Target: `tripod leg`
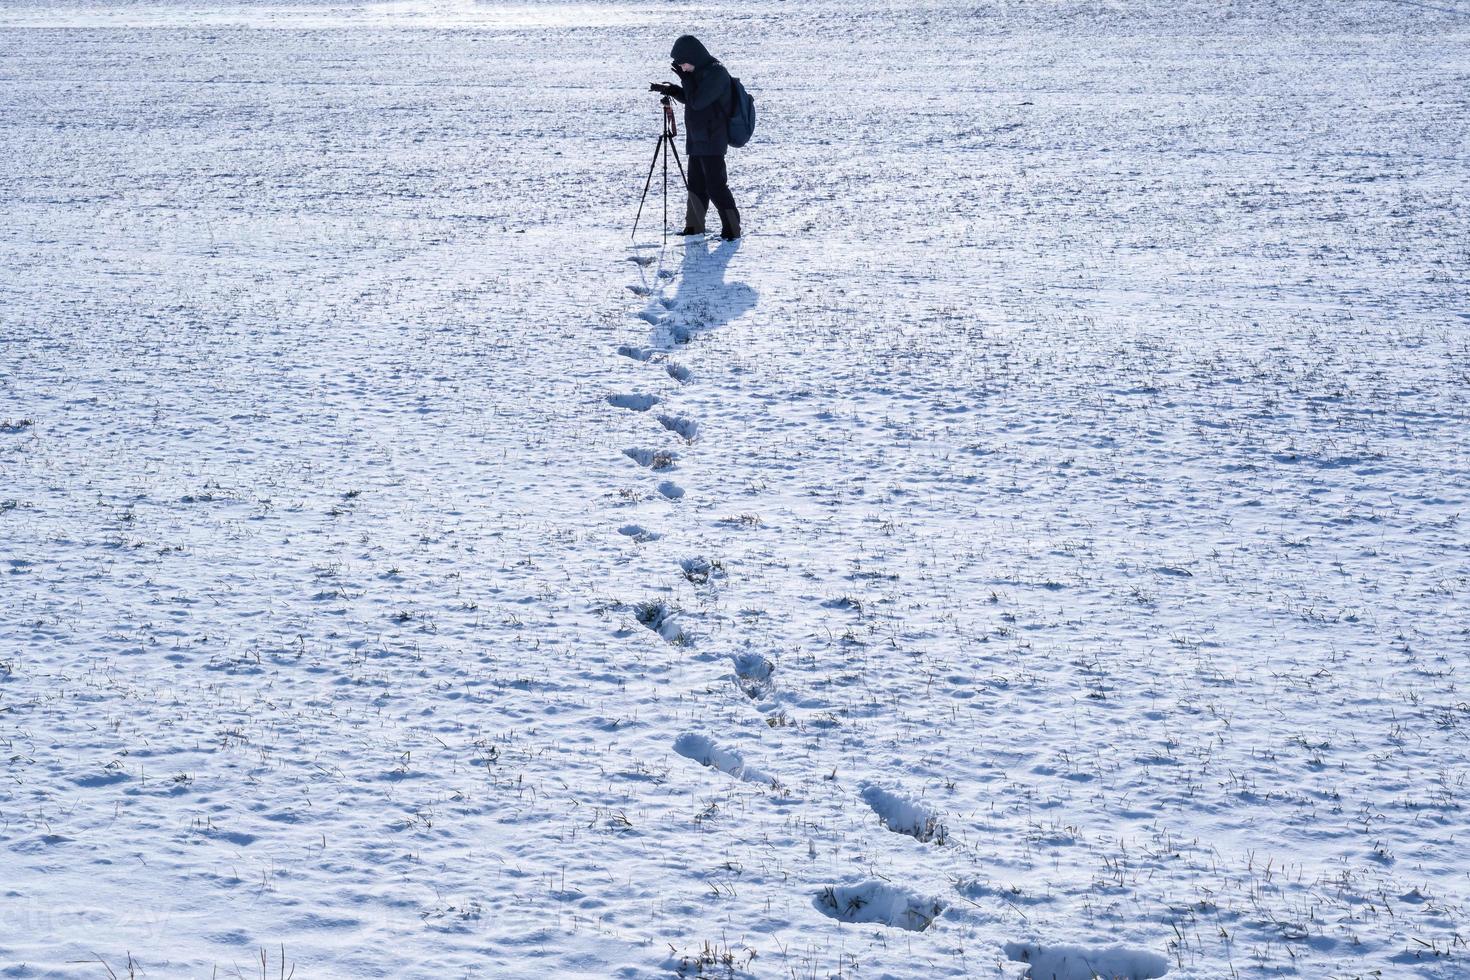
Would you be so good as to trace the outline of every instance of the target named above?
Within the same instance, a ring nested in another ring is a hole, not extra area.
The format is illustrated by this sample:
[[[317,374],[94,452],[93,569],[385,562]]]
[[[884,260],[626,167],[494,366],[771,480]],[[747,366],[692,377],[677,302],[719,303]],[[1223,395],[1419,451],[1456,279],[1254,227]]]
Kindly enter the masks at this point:
[[[678,166],[678,171],[687,191],[688,188],[688,180],[677,149],[672,140],[670,140],[670,149],[672,149],[675,161]]]
[[[658,162],[659,156],[664,147],[664,138],[661,136],[656,147],[650,166],[641,198],[631,237],[636,239],[636,233],[644,203],[651,184],[652,175]]]
[[[667,143],[664,154],[663,165],[663,207],[664,211],[663,222],[663,234],[665,246],[667,244],[668,230],[668,148],[672,146],[672,138],[666,135],[664,139]]]

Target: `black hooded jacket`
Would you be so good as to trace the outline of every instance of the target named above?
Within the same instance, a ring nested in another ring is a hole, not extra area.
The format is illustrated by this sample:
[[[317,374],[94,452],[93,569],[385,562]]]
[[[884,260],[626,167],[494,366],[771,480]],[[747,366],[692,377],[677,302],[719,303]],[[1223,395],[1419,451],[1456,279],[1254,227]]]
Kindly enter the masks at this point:
[[[700,41],[691,35],[683,35],[676,40],[670,53],[675,66],[687,63],[695,67],[692,73],[679,72],[680,85],[669,86],[668,93],[685,105],[684,122],[687,154],[691,156],[724,156],[728,148],[728,122],[732,111],[731,82],[729,73],[719,61],[712,57]]]

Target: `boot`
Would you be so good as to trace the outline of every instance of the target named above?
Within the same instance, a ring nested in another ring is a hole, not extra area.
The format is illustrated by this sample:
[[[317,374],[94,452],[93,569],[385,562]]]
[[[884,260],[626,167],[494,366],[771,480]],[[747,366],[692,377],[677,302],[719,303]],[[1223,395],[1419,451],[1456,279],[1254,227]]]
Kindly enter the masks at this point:
[[[686,208],[686,218],[684,228],[679,234],[684,236],[705,234],[705,219],[708,207],[708,200],[690,193],[687,199]]]
[[[719,210],[722,225],[721,236],[724,240],[731,241],[739,239],[742,235],[739,212],[737,208],[732,207],[727,209],[723,208]]]

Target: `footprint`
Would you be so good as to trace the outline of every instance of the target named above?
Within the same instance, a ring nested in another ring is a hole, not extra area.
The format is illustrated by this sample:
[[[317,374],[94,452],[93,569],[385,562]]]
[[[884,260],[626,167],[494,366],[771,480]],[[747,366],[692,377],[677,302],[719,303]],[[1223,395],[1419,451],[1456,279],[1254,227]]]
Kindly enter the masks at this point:
[[[745,764],[743,757],[738,751],[720,746],[707,736],[686,732],[677,738],[673,747],[675,752],[704,766],[716,769],[740,780],[773,786],[777,783],[773,778],[761,771]]]
[[[636,604],[633,609],[634,615],[638,622],[646,628],[659,634],[665,641],[678,646],[687,646],[693,641],[681,624],[680,610],[661,601],[649,601]]]
[[[877,785],[866,784],[861,793],[862,799],[879,817],[885,827],[891,831],[913,837],[921,842],[934,842],[943,846],[948,835],[935,809],[914,798],[886,790]]]
[[[1152,980],[1168,974],[1168,961],[1161,955],[1117,945],[1099,948],[1088,948],[1072,945],[1044,945],[1033,943],[1010,942],[1003,947],[1006,954],[1012,961],[1031,965],[1025,976],[1029,980],[1092,980],[1099,976],[1119,980]]]
[[[678,500],[684,497],[686,491],[671,481],[663,481],[657,487],[658,492],[667,499],[672,500]]]
[[[652,291],[649,287],[642,285],[628,285],[627,288],[636,295],[641,296],[648,296]]]
[[[606,399],[607,403],[614,407],[627,409],[639,412],[645,412],[662,401],[658,396],[649,394],[628,393],[608,395]]]
[[[639,543],[659,540],[662,535],[636,524],[629,524],[619,528],[619,533],[630,538]]]
[[[693,372],[686,367],[675,362],[668,362],[665,366],[669,376],[681,384],[687,384],[693,379]]]
[[[774,691],[773,675],[776,668],[773,663],[761,655],[749,652],[732,656],[737,686],[750,700],[759,701],[768,699]]]
[[[653,256],[636,255],[629,257],[628,261],[633,262],[641,266],[647,266],[652,264],[655,260]]]
[[[813,905],[828,916],[847,922],[879,923],[912,931],[922,931],[928,928],[947,906],[938,899],[921,895],[904,888],[872,880],[851,885],[828,885],[813,898]]]
[[[616,349],[618,354],[640,362],[646,362],[653,358],[656,352],[651,349],[638,347],[630,345],[621,345]]]
[[[678,454],[668,450],[657,450],[636,448],[624,449],[624,454],[642,466],[650,468],[656,471],[664,471],[675,467]]]
[[[693,584],[700,585],[708,583],[712,579],[726,577],[726,570],[722,562],[698,556],[684,559],[680,560],[680,567],[686,579]]]
[[[686,417],[661,414],[656,418],[663,427],[691,443],[697,439],[699,426],[697,422]]]
[[[662,323],[664,318],[660,315],[651,311],[642,311],[634,315],[652,325],[658,325]]]

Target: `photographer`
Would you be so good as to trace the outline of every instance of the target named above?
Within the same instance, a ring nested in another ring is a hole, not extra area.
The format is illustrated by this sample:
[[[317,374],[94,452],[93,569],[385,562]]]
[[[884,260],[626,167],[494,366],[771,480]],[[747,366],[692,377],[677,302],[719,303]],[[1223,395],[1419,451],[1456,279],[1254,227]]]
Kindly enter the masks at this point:
[[[673,70],[680,80],[680,84],[652,83],[650,90],[674,97],[685,106],[684,119],[687,155],[689,160],[688,195],[685,226],[681,235],[704,234],[707,209],[712,200],[716,206],[722,223],[721,238],[733,241],[741,236],[740,216],[728,184],[725,156],[729,145],[727,128],[732,110],[731,77],[723,65],[712,57],[700,41],[691,35],[682,35],[672,46]]]

